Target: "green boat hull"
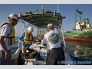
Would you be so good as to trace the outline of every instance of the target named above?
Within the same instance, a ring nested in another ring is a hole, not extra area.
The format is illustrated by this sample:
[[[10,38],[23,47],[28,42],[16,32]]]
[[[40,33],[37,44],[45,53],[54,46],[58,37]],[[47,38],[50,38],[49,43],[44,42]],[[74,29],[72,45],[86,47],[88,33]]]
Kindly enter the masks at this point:
[[[87,30],[89,31],[68,31],[64,32],[64,36],[66,40],[81,40],[88,41],[92,41],[92,30]],[[62,36],[62,33],[61,34]]]

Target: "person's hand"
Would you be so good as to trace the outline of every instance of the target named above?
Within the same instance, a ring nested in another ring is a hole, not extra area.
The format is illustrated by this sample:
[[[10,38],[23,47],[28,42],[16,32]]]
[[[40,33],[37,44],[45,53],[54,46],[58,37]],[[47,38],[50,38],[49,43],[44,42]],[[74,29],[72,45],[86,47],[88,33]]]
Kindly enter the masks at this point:
[[[33,49],[33,47],[30,47],[30,49]]]
[[[4,60],[8,60],[9,58],[9,53],[7,52],[5,52],[5,56]]]
[[[20,42],[24,45],[26,43],[22,41]]]

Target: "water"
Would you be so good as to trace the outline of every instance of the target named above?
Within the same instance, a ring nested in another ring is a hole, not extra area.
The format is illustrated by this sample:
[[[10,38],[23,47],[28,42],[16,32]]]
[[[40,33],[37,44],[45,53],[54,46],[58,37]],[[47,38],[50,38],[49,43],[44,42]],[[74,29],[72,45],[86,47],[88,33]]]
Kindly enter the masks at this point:
[[[69,53],[72,58],[73,61],[91,61],[91,66],[92,64],[92,42],[78,41],[65,41],[66,43],[66,49],[68,53]],[[13,44],[13,46],[11,48],[12,54],[15,53],[18,48],[18,37],[15,38],[16,42],[17,43]]]
[[[80,41],[66,41],[66,45],[67,47],[66,48],[68,52],[71,56],[73,61],[90,61],[89,65],[90,63],[92,66],[92,42]]]
[[[11,50],[12,54],[15,53],[18,48],[18,38],[20,37],[15,37],[15,39],[16,43],[11,46]]]

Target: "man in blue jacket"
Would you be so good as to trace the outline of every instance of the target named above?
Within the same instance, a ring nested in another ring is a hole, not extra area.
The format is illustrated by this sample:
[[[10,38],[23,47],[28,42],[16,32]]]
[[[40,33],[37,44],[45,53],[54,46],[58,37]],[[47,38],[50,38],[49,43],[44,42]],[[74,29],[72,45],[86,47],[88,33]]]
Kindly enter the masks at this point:
[[[28,27],[27,30],[27,32],[24,32],[18,39],[18,41],[22,43],[22,53],[25,53],[25,50],[30,47],[30,44],[31,46],[33,42],[34,44],[34,39],[32,34],[33,30],[33,28],[32,27]]]

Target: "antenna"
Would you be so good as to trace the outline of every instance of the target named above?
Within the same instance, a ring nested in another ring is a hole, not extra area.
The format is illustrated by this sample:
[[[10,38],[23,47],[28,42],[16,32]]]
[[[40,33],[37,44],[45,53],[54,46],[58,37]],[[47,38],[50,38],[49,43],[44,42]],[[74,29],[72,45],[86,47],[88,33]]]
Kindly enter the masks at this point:
[[[59,5],[57,3],[57,10],[59,14]]]

